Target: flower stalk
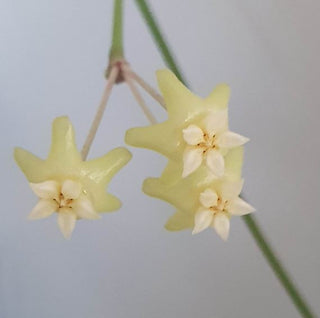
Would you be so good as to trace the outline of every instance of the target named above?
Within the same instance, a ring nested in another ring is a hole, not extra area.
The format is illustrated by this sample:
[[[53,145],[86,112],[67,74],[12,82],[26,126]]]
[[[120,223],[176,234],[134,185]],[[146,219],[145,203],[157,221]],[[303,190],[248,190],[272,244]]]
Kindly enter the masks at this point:
[[[148,108],[145,103],[141,95],[134,82],[130,77],[127,72],[123,72],[126,84],[127,84],[133,96],[136,100],[145,115],[152,125],[157,123],[157,121],[154,116]]]
[[[113,67],[109,75],[106,86],[104,91],[97,111],[86,139],[83,147],[81,153],[82,159],[84,160],[86,159],[96,134],[98,128],[102,119],[105,109],[113,87],[115,83],[119,73],[119,69],[117,67]]]
[[[124,70],[127,74],[127,76],[129,76],[145,91],[160,104],[162,108],[166,109],[166,108],[163,97],[150,85],[142,78],[129,67],[125,65],[124,66]]]
[[[247,215],[242,217],[263,255],[286,291],[291,300],[301,315],[301,317],[310,318],[315,317],[308,305],[293,282],[292,279],[276,255],[271,246],[267,241],[254,217],[251,215]],[[161,32],[159,27],[146,1],[144,0],[136,0],[136,4],[142,15],[153,37],[155,42],[159,48],[164,60],[168,66],[182,82],[186,83],[168,46],[164,37]]]

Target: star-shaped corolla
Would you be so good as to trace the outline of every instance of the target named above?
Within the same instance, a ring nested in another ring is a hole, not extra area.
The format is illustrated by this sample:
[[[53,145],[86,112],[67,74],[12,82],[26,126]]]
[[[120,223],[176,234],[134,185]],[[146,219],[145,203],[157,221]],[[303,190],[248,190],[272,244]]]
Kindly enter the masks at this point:
[[[229,149],[242,145],[249,140],[247,138],[228,130],[228,125],[227,110],[220,110],[222,111],[211,112],[206,115],[203,120],[199,122],[199,125],[192,124],[183,130],[183,138],[186,144],[183,156],[184,167],[183,168],[182,177],[186,177],[193,172],[198,169],[204,159],[206,164],[206,165],[213,174],[218,177],[222,177],[224,174],[224,156]]]
[[[154,150],[166,156],[171,160],[178,162],[183,162],[182,177],[186,177],[195,171],[204,163],[214,176],[219,177],[224,176],[224,158],[230,149],[243,145],[249,139],[228,130],[228,119],[227,108],[230,92],[229,87],[225,84],[218,85],[207,98],[200,98],[189,91],[176,77],[170,70],[162,70],[157,72],[158,83],[164,98],[168,113],[168,120],[162,123],[146,127],[128,129],[126,136],[126,142],[130,145]]]
[[[169,218],[165,226],[168,231],[177,231],[192,228],[194,234],[206,228],[207,223],[202,223],[203,217],[210,227],[214,223],[217,233],[226,240],[229,230],[229,220],[232,215],[242,215],[249,212],[252,207],[242,201],[238,196],[242,187],[241,173],[243,158],[243,147],[238,147],[229,151],[225,158],[225,175],[221,180],[208,175],[206,167],[203,166],[198,169],[197,173],[192,174],[185,178],[179,178],[182,168],[177,162],[170,161],[160,178],[150,178],[146,179],[143,185],[143,191],[149,195],[166,201],[172,204],[178,210],[175,214]],[[205,218],[207,211],[202,214],[197,212],[210,210],[210,222]],[[207,194],[209,190],[215,193],[215,197],[211,197]],[[218,214],[220,207],[226,210]],[[215,218],[217,221],[213,222]]]
[[[226,181],[218,184],[213,187],[206,188],[199,196],[199,206],[194,218],[194,228],[192,234],[196,234],[204,230],[210,226],[214,228],[217,233],[223,240],[227,240],[229,235],[230,223],[230,218],[235,215],[240,216],[253,212],[254,208],[239,197],[244,182],[241,180],[236,182],[230,182]]]
[[[106,188],[112,178],[131,158],[130,152],[124,148],[116,148],[100,158],[86,161],[82,160],[81,156],[75,144],[74,131],[71,123],[67,117],[59,117],[54,120],[52,128],[52,140],[50,152],[46,160],[42,160],[26,150],[19,148],[15,149],[14,156],[17,163],[27,178],[34,193],[39,197],[39,201],[29,216],[30,219],[38,219],[50,216],[52,213],[57,212],[58,216],[58,224],[62,233],[66,238],[70,237],[75,225],[76,219],[95,219],[99,218],[99,212],[107,212],[119,209],[121,205],[120,201],[112,195],[106,192]]]

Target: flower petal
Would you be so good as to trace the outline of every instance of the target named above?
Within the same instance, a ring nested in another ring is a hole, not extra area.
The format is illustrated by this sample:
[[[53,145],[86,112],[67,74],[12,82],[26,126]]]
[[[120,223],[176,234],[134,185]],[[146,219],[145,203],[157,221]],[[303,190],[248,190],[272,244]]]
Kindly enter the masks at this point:
[[[211,112],[205,117],[204,122],[205,127],[207,132],[210,136],[211,137],[215,134],[223,131],[227,129],[228,125],[228,117],[227,110],[220,110],[222,111]]]
[[[64,181],[62,185],[61,191],[64,196],[65,199],[77,199],[81,193],[82,187],[81,183],[70,180],[68,179]]]
[[[222,155],[219,151],[210,149],[212,150],[210,150],[208,151],[206,157],[206,163],[208,167],[215,176],[219,177],[223,176],[224,172],[224,159]]]
[[[224,182],[222,183],[220,193],[223,199],[226,200],[233,200],[237,197],[238,197],[241,191],[243,186],[244,181],[243,179],[238,181],[232,182]]]
[[[58,205],[54,200],[50,199],[40,199],[38,203],[36,205],[31,212],[28,217],[28,219],[33,220],[45,218],[49,216],[54,212],[58,210]]]
[[[240,198],[238,197],[236,198],[230,202],[230,206],[228,208],[228,212],[233,215],[237,215],[240,216],[248,214],[254,212],[255,210],[252,206]]]
[[[227,107],[230,96],[230,89],[228,85],[223,83],[222,83],[218,85],[217,85],[210,94],[205,100],[212,109],[212,106],[215,110],[228,108]]]
[[[216,192],[211,189],[207,189],[201,193],[200,196],[200,201],[202,205],[203,206],[207,208],[218,205],[217,204],[218,196]]]
[[[186,213],[179,211],[178,211],[168,219],[165,225],[166,230],[171,231],[180,231],[185,229],[192,228],[194,225],[194,216],[191,214]]]
[[[219,236],[225,241],[228,239],[230,226],[230,222],[228,217],[223,213],[218,213],[214,218],[213,222],[213,226]]]
[[[101,218],[100,217],[100,216],[95,210],[92,204],[91,200],[90,200],[87,198],[79,198],[73,207],[75,212],[78,217],[86,219],[92,219],[92,220]]]
[[[212,222],[213,218],[213,213],[211,210],[207,209],[201,209],[201,208],[196,212],[195,217],[195,224],[194,228],[192,232],[193,235],[198,233],[204,230],[210,226]]]
[[[188,148],[184,151],[183,158],[183,162],[184,164],[183,169],[182,178],[184,178],[191,174],[193,172],[198,169],[202,162],[203,158],[203,153],[202,149],[192,148]]]
[[[187,144],[192,145],[196,145],[199,143],[204,141],[204,134],[201,128],[195,125],[190,125],[185,129],[183,129],[183,138]]]
[[[76,217],[75,213],[74,213],[67,208],[63,208],[59,210],[58,215],[58,224],[61,231],[63,235],[66,239],[70,238],[75,226],[76,221]]]
[[[243,145],[244,144],[250,140],[248,138],[238,134],[230,131],[226,131],[217,138],[217,145],[222,148],[231,148]]]
[[[74,167],[82,162],[81,156],[76,146],[75,139],[75,135],[73,127],[68,117],[64,116],[55,119],[52,124],[52,138],[50,150],[47,161],[63,170],[64,172],[66,168]]]
[[[44,182],[38,183],[30,183],[30,186],[33,191],[39,198],[44,199],[54,199],[52,198],[58,199],[59,197],[60,187],[58,182],[53,180],[49,180]]]

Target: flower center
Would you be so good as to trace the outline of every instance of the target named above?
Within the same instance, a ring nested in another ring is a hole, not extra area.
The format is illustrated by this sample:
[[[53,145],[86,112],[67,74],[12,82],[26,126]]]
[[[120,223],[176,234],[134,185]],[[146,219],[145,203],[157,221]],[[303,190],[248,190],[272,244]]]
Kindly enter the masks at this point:
[[[218,198],[217,203],[217,205],[209,207],[209,208],[213,213],[214,215],[218,213],[227,213],[228,200],[223,201],[221,198]]]
[[[216,135],[213,135],[211,138],[210,135],[208,133],[204,132],[203,135],[203,139],[205,140],[197,144],[197,147],[202,148],[203,152],[204,155],[208,150],[213,149],[218,149],[218,147],[216,143]]]
[[[69,199],[65,198],[65,197],[62,192],[60,192],[59,197],[59,199],[54,199],[56,198],[52,199],[57,203],[59,209],[63,208],[67,208],[72,209],[72,204],[74,201],[74,199],[70,198]]]

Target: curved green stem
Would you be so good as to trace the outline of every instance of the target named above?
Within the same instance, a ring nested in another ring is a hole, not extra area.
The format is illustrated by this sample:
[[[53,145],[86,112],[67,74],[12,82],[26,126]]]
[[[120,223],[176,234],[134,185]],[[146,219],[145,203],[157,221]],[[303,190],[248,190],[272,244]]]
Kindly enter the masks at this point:
[[[254,217],[250,215],[242,217],[259,248],[282,285],[295,306],[300,313],[302,317],[309,318],[315,317],[311,310],[293,282],[289,274],[285,269],[276,255],[271,246],[267,241]],[[185,83],[176,63],[170,50],[148,5],[145,0],[136,0],[137,5],[147,24],[152,35],[162,54],[162,56],[168,66],[177,76],[181,81]]]
[[[150,9],[147,4],[145,0],[135,0],[145,21],[148,26],[153,37],[162,55],[163,59],[166,63],[169,68],[173,71],[180,81],[186,83],[172,54],[165,40],[155,19],[152,14]]]
[[[256,218],[252,215],[245,215],[243,219],[254,239],[273,271],[285,289],[288,295],[300,313],[302,317],[311,318],[316,316],[310,311],[306,302],[300,293],[279,259],[275,254],[262,231],[260,227],[257,223]]]
[[[123,21],[122,16],[123,18],[123,1],[121,0],[114,0],[113,26],[112,40],[112,44],[110,50],[109,57],[111,62],[115,60],[123,58]]]

